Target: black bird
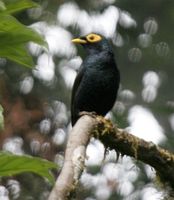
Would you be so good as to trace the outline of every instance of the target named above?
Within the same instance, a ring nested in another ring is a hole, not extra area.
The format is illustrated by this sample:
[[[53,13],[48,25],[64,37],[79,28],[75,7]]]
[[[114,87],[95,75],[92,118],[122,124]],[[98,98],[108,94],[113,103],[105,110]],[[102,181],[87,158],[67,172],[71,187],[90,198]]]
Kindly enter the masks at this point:
[[[99,115],[105,116],[108,111],[112,108],[117,96],[117,92],[119,87],[120,79],[120,74],[115,61],[113,52],[111,46],[109,42],[106,38],[98,34],[92,33],[85,36],[77,38],[72,40],[73,43],[77,43],[82,45],[86,49],[87,55],[82,64],[80,68],[76,78],[73,86],[71,104],[72,126],[75,124],[79,117],[79,112],[85,111],[88,112],[94,112]]]

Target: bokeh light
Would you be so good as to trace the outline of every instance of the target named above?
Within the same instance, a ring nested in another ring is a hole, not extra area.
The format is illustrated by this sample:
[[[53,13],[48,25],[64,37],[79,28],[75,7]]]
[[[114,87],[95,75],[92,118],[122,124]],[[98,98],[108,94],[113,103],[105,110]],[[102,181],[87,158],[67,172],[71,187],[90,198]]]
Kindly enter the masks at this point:
[[[158,144],[166,139],[164,133],[164,131],[158,122],[150,111],[146,108],[139,105],[134,105],[129,111],[128,118],[130,125],[129,131],[131,131],[131,133],[137,136],[146,140],[147,141],[151,141],[157,144]]]
[[[142,57],[142,52],[139,48],[135,47],[133,48],[131,48],[128,52],[128,57],[131,62],[136,63],[140,61]]]
[[[153,35],[157,33],[158,29],[158,25],[157,21],[153,18],[149,18],[151,19],[147,19],[144,24],[144,29],[147,34]]]
[[[133,134],[148,141],[173,147],[174,115],[174,102],[172,94],[173,79],[172,75],[173,69],[173,62],[172,58],[173,48],[172,42],[173,28],[170,23],[172,14],[170,9],[162,5],[163,1],[148,3],[149,7],[142,1],[143,10],[138,0],[133,3],[129,1],[103,0],[77,1],[50,1],[44,0],[39,7],[33,8],[18,17],[20,21],[29,24],[33,22],[29,27],[35,30],[44,37],[48,44],[48,49],[31,42],[27,46],[35,64],[33,70],[17,67],[11,62],[4,58],[0,58],[0,92],[0,102],[5,108],[5,121],[7,128],[2,135],[2,150],[11,152],[15,154],[30,154],[52,160],[58,165],[60,171],[64,161],[64,152],[69,132],[71,129],[70,114],[71,91],[78,71],[86,55],[84,49],[71,43],[72,38],[94,32],[102,34],[109,39],[116,55],[117,63],[121,73],[121,83],[117,99],[112,110],[105,117],[116,122],[118,127],[127,130]],[[115,151],[108,150],[105,156],[105,148],[101,142],[92,138],[87,148],[87,155],[85,163],[85,169],[80,180],[83,187],[82,199],[89,200],[101,199],[102,200],[112,199],[136,200],[156,200],[162,198],[164,194],[156,189],[153,183],[155,172],[150,166],[137,163],[132,159],[125,156],[118,159]],[[38,199],[48,199],[50,185],[44,180],[44,186],[37,182],[37,178],[33,176],[33,190],[31,185],[31,192],[23,198],[24,192],[22,187],[27,188],[27,183],[24,187],[16,177],[8,179],[5,184],[0,186],[0,199],[5,200],[12,198],[34,199],[32,192],[37,194]],[[20,111],[22,118],[17,116]],[[45,191],[39,191],[39,186]]]

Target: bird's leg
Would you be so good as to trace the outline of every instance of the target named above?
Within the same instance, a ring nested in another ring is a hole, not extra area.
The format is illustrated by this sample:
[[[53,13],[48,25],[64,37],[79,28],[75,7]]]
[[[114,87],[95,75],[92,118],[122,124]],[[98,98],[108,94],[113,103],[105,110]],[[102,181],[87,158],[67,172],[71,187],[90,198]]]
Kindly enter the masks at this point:
[[[85,115],[92,116],[90,117],[94,118],[98,115],[97,114],[96,112],[92,112],[82,111],[83,112],[79,112],[79,116],[81,117],[81,116]]]

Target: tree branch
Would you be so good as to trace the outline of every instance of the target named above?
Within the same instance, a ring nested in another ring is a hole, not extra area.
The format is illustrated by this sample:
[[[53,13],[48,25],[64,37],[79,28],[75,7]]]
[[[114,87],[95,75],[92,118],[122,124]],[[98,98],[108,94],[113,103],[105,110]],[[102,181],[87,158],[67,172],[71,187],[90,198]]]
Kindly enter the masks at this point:
[[[95,126],[96,121],[91,117],[90,117],[86,115],[80,118],[73,128],[69,135],[68,141],[65,153],[65,158],[63,167],[61,172],[53,188],[49,197],[49,200],[60,200],[71,199],[71,195],[72,197],[74,192],[78,183],[81,173],[83,172],[86,153],[86,148],[89,141],[91,137],[91,133],[92,133]]]
[[[65,154],[65,159],[63,168],[49,197],[49,200],[60,200],[71,199],[79,180],[81,174],[84,168],[85,155],[87,145],[92,135],[102,141],[106,148],[114,149],[115,151],[120,153],[123,155],[127,155],[148,164],[154,168],[161,179],[164,183],[168,183],[174,190],[174,155],[168,151],[163,149],[151,142],[147,142],[127,132],[112,125],[112,123],[100,116],[92,117],[88,115],[83,115],[78,121],[73,128],[69,136],[69,137]]]
[[[104,119],[99,116],[96,118],[98,122],[97,124],[97,128],[100,141],[107,147],[121,153],[123,155],[127,155],[133,157],[137,160],[141,161],[153,167],[163,183],[167,183],[168,184],[174,189],[174,154],[156,145],[152,142],[148,142],[133,135],[122,129],[119,129],[115,126],[109,121]]]

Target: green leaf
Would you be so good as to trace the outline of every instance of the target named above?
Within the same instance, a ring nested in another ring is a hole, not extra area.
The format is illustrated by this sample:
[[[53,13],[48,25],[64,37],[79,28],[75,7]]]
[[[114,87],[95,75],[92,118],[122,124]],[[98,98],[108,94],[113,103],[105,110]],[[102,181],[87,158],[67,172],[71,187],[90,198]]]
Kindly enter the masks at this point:
[[[29,0],[5,0],[6,9],[4,10],[3,8],[4,12],[2,13],[11,14],[24,10],[29,8],[38,7],[38,4]]]
[[[4,127],[4,123],[3,110],[2,106],[0,104],[0,129],[1,131]]]
[[[30,28],[22,24],[12,16],[8,15],[0,14],[0,45],[7,45],[14,44],[23,43],[27,42],[32,41],[40,45],[47,46],[47,44],[43,39],[37,32]]]
[[[0,14],[0,57],[4,57],[28,67],[32,67],[35,65],[34,64],[31,57],[28,52],[26,46],[27,43],[31,41],[43,46],[47,48],[47,44],[41,36],[37,32],[26,26],[22,24],[18,21],[12,16],[4,14]]]
[[[10,46],[5,46],[4,48],[0,49],[0,57],[6,58],[8,59],[16,62],[27,67],[33,67],[34,65],[33,59],[32,58],[28,52],[25,46],[26,45],[21,44],[17,45],[19,44],[14,44]]]
[[[0,12],[6,10],[6,7],[3,1],[0,0]]]
[[[0,177],[5,176],[11,176],[19,174],[25,172],[31,172],[41,176],[48,179],[51,183],[54,183],[54,178],[50,171],[50,169],[56,169],[57,167],[57,165],[55,163],[39,158],[29,156],[25,155],[20,155],[22,156],[12,154],[8,152],[5,152],[1,151],[0,154]]]

